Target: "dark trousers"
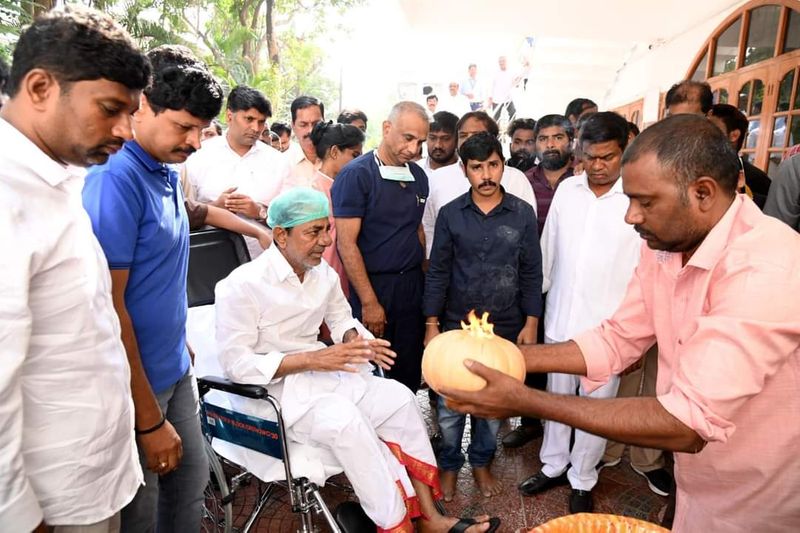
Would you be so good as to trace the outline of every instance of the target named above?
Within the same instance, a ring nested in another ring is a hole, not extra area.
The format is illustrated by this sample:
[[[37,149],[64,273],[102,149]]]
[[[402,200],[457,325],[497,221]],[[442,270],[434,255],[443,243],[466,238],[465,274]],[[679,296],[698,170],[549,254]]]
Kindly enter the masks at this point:
[[[419,388],[421,381],[421,365],[425,328],[422,310],[422,297],[424,285],[424,275],[420,267],[403,273],[391,274],[370,274],[369,278],[379,302],[384,308],[387,322],[385,326],[383,338],[391,342],[392,348],[397,354],[393,368],[386,373],[386,377],[394,379],[405,385],[415,393]],[[354,316],[361,321],[362,315],[361,304],[355,290],[350,292],[350,301]]]
[[[546,391],[547,385],[547,373],[527,373],[525,380],[525,385],[532,388],[543,391]],[[538,322],[537,339],[538,344],[544,344],[544,311]],[[531,418],[522,416],[521,419],[521,426],[529,427],[537,424],[541,424],[541,420],[537,418]],[[544,310],[546,299],[546,295],[543,295],[542,302],[542,309]]]

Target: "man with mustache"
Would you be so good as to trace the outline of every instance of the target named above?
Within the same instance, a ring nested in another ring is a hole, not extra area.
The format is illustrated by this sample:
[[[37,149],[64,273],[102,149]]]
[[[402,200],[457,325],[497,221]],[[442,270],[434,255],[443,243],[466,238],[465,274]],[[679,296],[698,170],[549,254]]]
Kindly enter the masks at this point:
[[[186,161],[185,174],[189,198],[223,208],[247,220],[265,224],[268,203],[284,188],[289,177],[290,167],[285,157],[278,151],[259,140],[267,119],[273,114],[270,103],[259,90],[244,86],[237,86],[230,93],[227,101],[226,120],[228,128],[225,134],[203,142],[203,148]],[[264,250],[256,239],[245,236],[250,256],[255,259]]]
[[[224,98],[221,87],[202,64],[183,65],[154,61],[158,66],[150,86],[144,91],[140,108],[133,115],[135,140],[127,141],[120,152],[88,172],[82,199],[110,268],[114,306],[122,328],[122,339],[131,369],[132,395],[136,413],[139,452],[145,473],[145,484],[122,514],[122,531],[196,531],[200,529],[201,510],[208,471],[199,419],[196,384],[185,334],[187,310],[186,293],[189,229],[178,172],[172,165],[184,162],[200,145],[202,131],[219,112]]]
[[[458,117],[450,112],[445,111],[441,111],[434,114],[432,120],[429,125],[429,131],[427,139],[428,156],[423,160],[418,163],[430,178],[431,173],[435,170],[442,167],[454,164],[458,161],[458,157],[456,153],[456,126],[458,122]]]
[[[431,174],[430,187],[430,194],[426,203],[422,222],[425,236],[428,257],[433,243],[436,219],[439,211],[443,206],[469,190],[470,186],[462,166],[453,164],[438,169]],[[456,125],[458,148],[470,137],[481,132],[488,132],[495,137],[499,137],[499,129],[496,122],[484,111],[474,111],[463,115]],[[503,181],[506,191],[527,202],[536,210],[536,201],[533,190],[522,172],[505,164],[503,172]]]
[[[631,275],[638,261],[640,241],[635,231],[623,220],[629,201],[623,192],[620,177],[621,158],[628,141],[628,127],[625,119],[613,112],[594,113],[587,121],[580,136],[586,173],[565,179],[555,193],[541,239],[544,282],[543,289],[546,294],[544,339],[547,344],[566,341],[574,334],[596,325],[613,314],[623,297]],[[606,440],[581,430],[575,430],[574,445],[570,448],[572,428],[559,422],[546,421],[540,456],[543,466],[542,470],[524,481],[518,488],[523,495],[530,496],[558,485],[569,483],[572,489],[569,501],[569,512],[590,512],[593,508],[591,492],[598,479],[596,466],[605,452]],[[580,384],[577,376],[551,372],[548,376],[547,391],[555,394],[574,395]],[[618,377],[612,376],[607,384],[590,394],[581,386],[578,394],[595,398],[613,398],[617,393]]]
[[[312,187],[316,178],[316,174],[321,164],[310,136],[314,126],[324,120],[324,104],[315,97],[303,95],[293,100],[290,107],[292,123],[292,130],[297,143],[291,143],[284,153],[291,168],[289,180],[284,186],[284,190],[295,186]]]
[[[425,109],[417,103],[404,101],[395,105],[383,125],[383,139],[377,150],[369,152],[352,161],[338,174],[331,191],[332,205],[336,221],[338,250],[351,286],[349,298],[355,316],[376,336],[389,340],[397,354],[395,365],[387,374],[416,392],[421,382],[421,363],[424,333],[424,321],[421,308],[424,279],[422,268],[425,252],[421,220],[429,190],[427,174],[413,161],[428,134],[428,117]]]
[[[460,162],[470,184],[470,190],[442,208],[437,219],[430,265],[426,277],[423,311],[426,317],[426,345],[441,332],[461,328],[460,323],[472,309],[479,315],[488,312],[496,334],[516,344],[536,344],[538,322],[542,311],[542,264],[535,214],[532,206],[505,191],[501,184],[504,169],[502,148],[498,139],[486,131],[470,137],[459,149]],[[444,500],[451,501],[455,493],[458,473],[464,462],[462,444],[465,416],[450,410],[439,395],[437,414],[438,425],[443,437],[438,455]],[[471,423],[471,440],[468,450],[469,460],[478,488],[486,498],[499,494],[502,488],[489,467],[496,451],[500,420],[473,417]]]
[[[43,13],[19,35],[7,88],[10,98],[0,113],[0,247],[0,384],[0,532],[53,531],[60,533],[82,531],[101,533],[118,531],[120,510],[133,498],[142,482],[133,430],[148,422],[137,412],[134,420],[129,371],[112,302],[107,265],[80,200],[83,172],[74,169],[104,162],[132,137],[131,114],[138,108],[140,93],[150,79],[150,64],[126,32],[107,15],[77,6]]]

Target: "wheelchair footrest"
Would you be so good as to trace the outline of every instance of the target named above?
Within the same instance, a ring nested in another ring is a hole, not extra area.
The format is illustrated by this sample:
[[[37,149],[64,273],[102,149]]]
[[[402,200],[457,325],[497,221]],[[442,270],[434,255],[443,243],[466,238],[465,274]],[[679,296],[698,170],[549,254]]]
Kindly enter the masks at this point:
[[[344,533],[359,533],[376,530],[376,526],[373,521],[369,518],[358,503],[350,501],[340,504],[335,510],[333,514],[336,521],[342,529]]]

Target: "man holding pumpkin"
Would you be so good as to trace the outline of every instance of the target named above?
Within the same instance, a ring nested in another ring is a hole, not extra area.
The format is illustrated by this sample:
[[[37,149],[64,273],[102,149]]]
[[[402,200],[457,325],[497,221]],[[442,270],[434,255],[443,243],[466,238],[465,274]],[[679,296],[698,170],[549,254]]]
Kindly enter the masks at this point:
[[[354,318],[340,286],[338,275],[322,258],[323,249],[331,245],[328,196],[307,187],[295,187],[273,199],[268,209],[268,224],[273,230],[274,244],[257,259],[238,268],[216,286],[216,334],[221,365],[227,377],[238,383],[269,385],[271,393],[281,401],[287,440],[327,450],[335,457],[351,483],[365,513],[381,531],[413,533],[413,518],[419,531],[429,533],[495,531],[500,520],[464,518],[460,520],[439,514],[433,503],[440,493],[436,462],[414,394],[400,382],[373,376],[370,361],[388,370],[396,357],[386,340],[376,339]],[[237,411],[257,416],[269,415],[270,408],[259,401],[257,407],[245,399],[233,406]],[[328,324],[335,345],[327,346],[317,340],[321,322]]]
[[[468,368],[489,382],[479,393],[440,389],[458,410],[496,418],[527,414],[555,420],[616,441],[675,451],[676,509],[673,531],[779,532],[795,530],[800,522],[800,454],[795,453],[800,434],[797,377],[800,373],[800,275],[800,235],[762,213],[748,197],[736,193],[739,175],[739,159],[724,134],[703,117],[676,114],[650,127],[635,139],[622,158],[623,188],[631,203],[624,218],[646,242],[621,305],[611,318],[565,342],[537,347],[523,347],[528,371],[553,371],[582,375],[583,386],[593,390],[637,361],[657,341],[659,367],[656,397],[599,399],[558,396],[526,388],[520,382],[467,360]]]
[[[496,334],[516,344],[535,344],[539,319],[542,309],[541,287],[542,283],[541,253],[534,209],[529,204],[504,190],[501,184],[504,168],[503,148],[496,137],[486,131],[470,137],[458,149],[462,169],[470,183],[470,190],[441,208],[436,222],[430,266],[426,276],[423,310],[426,316],[426,345],[441,332],[461,328],[460,323],[472,309],[478,313],[488,312]],[[457,474],[464,462],[461,446],[466,416],[449,409],[439,396],[438,423],[443,436],[439,460],[444,501],[452,500],[456,487]],[[500,493],[501,486],[491,473],[490,465],[495,453],[500,420],[473,417],[468,455],[478,487],[486,498]]]

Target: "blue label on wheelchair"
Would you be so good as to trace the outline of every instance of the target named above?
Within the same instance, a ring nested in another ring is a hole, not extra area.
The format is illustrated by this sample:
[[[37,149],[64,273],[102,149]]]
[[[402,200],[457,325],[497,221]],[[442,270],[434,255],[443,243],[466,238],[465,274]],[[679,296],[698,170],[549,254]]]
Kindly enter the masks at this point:
[[[280,439],[279,427],[277,423],[233,411],[207,403],[201,403],[204,425],[211,436],[280,459],[284,458]]]

